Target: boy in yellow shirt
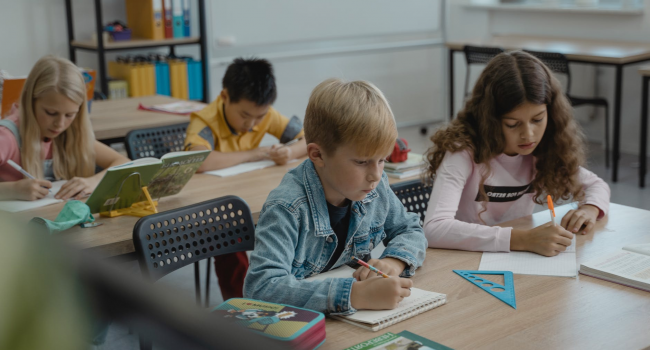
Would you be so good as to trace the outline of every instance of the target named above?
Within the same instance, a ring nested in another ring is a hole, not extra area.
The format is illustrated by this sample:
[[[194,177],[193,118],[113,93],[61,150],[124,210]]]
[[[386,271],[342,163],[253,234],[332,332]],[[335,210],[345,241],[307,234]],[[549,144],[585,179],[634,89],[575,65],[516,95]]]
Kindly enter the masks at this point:
[[[218,98],[202,110],[191,115],[184,147],[187,151],[205,150],[213,150],[197,171],[201,172],[229,167],[242,163],[270,159],[280,166],[292,159],[303,157],[307,154],[301,121],[296,117],[289,119],[279,113],[272,106],[277,96],[277,92],[272,65],[265,59],[247,59],[237,58],[227,69],[222,81],[223,88]],[[215,269],[224,300],[243,296],[242,292],[244,279],[248,266],[248,260],[245,251],[215,257]],[[295,139],[301,139],[289,146],[274,145],[270,147],[258,147],[266,132],[273,135],[283,144]]]
[[[286,164],[289,160],[306,156],[306,144],[304,138],[290,146],[274,145],[270,147],[258,147],[265,133],[273,134],[282,144],[303,136],[302,122],[296,117],[289,119],[277,112],[272,106],[277,96],[277,92],[272,65],[265,59],[248,59],[236,58],[228,68],[222,80],[223,89],[217,99],[202,110],[191,115],[185,142],[185,150],[213,150],[198,170],[199,172],[219,169],[233,166],[242,163],[270,159],[279,165]]]

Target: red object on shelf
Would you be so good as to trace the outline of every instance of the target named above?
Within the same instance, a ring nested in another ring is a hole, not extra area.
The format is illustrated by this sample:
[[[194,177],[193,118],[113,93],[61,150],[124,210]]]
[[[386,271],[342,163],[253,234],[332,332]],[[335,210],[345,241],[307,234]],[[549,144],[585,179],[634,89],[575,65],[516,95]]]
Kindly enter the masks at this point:
[[[412,151],[408,147],[408,142],[402,138],[398,138],[395,143],[393,151],[389,157],[388,156],[388,161],[393,163],[397,163],[402,162],[407,160],[408,156],[408,152]]]

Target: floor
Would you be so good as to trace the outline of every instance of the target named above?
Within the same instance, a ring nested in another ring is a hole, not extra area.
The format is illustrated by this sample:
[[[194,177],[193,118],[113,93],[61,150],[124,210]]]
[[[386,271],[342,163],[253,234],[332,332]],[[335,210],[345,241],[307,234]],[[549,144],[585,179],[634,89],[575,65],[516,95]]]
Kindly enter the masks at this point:
[[[589,144],[588,168],[609,183],[611,190],[611,202],[650,210],[650,188],[640,189],[638,185],[638,165],[636,156],[623,154],[620,161],[619,172],[619,182],[614,184],[610,182],[611,170],[605,168],[604,151],[600,144]],[[106,342],[101,345],[96,345],[93,349],[111,350],[116,349],[138,349],[138,340],[136,335],[130,334],[126,328],[120,325],[114,324],[110,326]],[[163,278],[159,283],[169,284],[188,298],[194,298],[194,270],[192,264]],[[421,134],[420,127],[408,127],[399,129],[399,136],[407,140],[412,151],[418,153],[424,153],[431,144],[429,138],[438,126],[433,124],[428,127],[428,131],[426,135]],[[220,304],[223,300],[212,268],[210,303],[211,307]],[[205,282],[205,263],[201,263],[202,284]],[[134,263],[125,267],[136,271],[137,267]],[[537,210],[544,210],[542,206]]]

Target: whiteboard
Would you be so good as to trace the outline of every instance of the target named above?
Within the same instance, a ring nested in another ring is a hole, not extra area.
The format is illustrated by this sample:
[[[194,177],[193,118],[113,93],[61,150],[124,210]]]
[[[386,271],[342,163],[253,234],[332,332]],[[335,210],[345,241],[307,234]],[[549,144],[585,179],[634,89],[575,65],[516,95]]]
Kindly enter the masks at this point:
[[[440,0],[217,0],[209,2],[207,22],[212,38],[231,37],[235,39],[235,46],[247,46],[280,44],[290,42],[327,40],[423,32],[435,32],[439,25]]]

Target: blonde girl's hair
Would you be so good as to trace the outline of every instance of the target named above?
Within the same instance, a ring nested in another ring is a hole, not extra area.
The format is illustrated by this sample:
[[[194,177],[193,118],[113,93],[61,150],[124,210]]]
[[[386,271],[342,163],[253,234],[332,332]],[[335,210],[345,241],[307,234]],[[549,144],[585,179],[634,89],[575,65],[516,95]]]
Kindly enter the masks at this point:
[[[51,92],[56,92],[79,104],[79,108],[74,120],[68,128],[53,140],[52,149],[53,169],[56,179],[70,179],[75,176],[82,177],[92,176],[95,171],[94,134],[88,117],[85,81],[79,68],[67,59],[54,56],[45,56],[36,62],[25,82],[20,99],[20,115],[21,159],[22,167],[28,172],[39,178],[44,178],[41,144],[43,139],[36,117],[34,108],[36,100]]]
[[[393,114],[388,102],[381,91],[372,83],[365,81],[353,81],[347,82],[340,79],[333,78],[324,81],[315,87],[310,97],[305,115],[304,130],[307,143],[316,143],[328,154],[333,154],[337,147],[347,144],[353,145],[360,156],[388,155],[394,146],[398,134]]]

